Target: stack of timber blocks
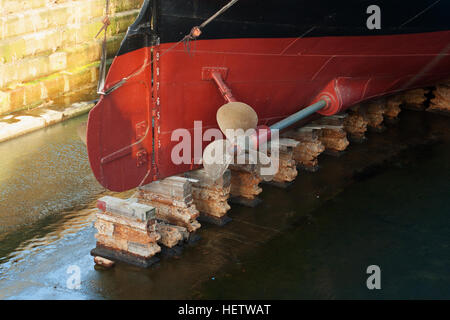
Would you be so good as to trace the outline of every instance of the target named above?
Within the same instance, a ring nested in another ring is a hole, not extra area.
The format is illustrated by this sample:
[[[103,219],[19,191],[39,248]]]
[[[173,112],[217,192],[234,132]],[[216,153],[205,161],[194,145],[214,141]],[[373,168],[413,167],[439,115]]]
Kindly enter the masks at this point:
[[[401,107],[400,107],[403,103],[403,99],[399,96],[398,95],[394,95],[387,98],[387,101],[384,114],[384,119],[386,123],[391,124],[396,123],[398,120],[398,115],[399,115],[401,111]]]
[[[110,262],[121,261],[143,267],[148,267],[159,260],[155,255],[159,253],[169,255],[179,254],[183,244],[197,240],[195,233],[201,226],[197,220],[199,213],[194,204],[192,183],[197,183],[197,180],[174,176],[138,188],[138,198],[125,200],[109,196],[99,199],[97,206],[99,210],[95,224],[97,231],[97,247],[90,253],[96,257],[95,263],[104,265]]]
[[[318,129],[320,130],[319,137],[325,148],[325,153],[336,156],[340,155],[348,147],[349,143],[345,129],[345,121],[348,114],[340,114],[326,117],[322,117],[314,121],[310,124],[306,126],[307,128]]]
[[[344,123],[344,127],[347,133],[349,140],[353,142],[360,143],[364,142],[366,139],[365,135],[368,129],[368,119],[362,115],[359,111],[361,105],[355,105],[348,110],[348,115]]]
[[[352,109],[364,118],[367,123],[368,129],[375,132],[381,132],[385,130],[384,121],[384,115],[386,111],[387,102],[386,99],[377,99],[379,100],[374,100],[362,103],[355,106]]]
[[[378,100],[370,101],[364,104],[362,110],[363,115],[365,116],[368,121],[368,125],[370,130],[377,132],[381,132],[385,130],[384,121],[384,112],[385,114],[387,104],[385,99],[380,99]]]
[[[174,176],[162,180],[153,182],[147,185],[140,187],[138,191],[138,196],[139,202],[156,208],[156,218],[161,221],[166,225],[165,229],[170,232],[166,234],[174,241],[166,241],[165,246],[171,249],[179,243],[174,239],[181,237],[179,240],[188,241],[192,241],[196,238],[192,234],[201,227],[200,223],[196,220],[199,216],[199,211],[197,210],[193,200],[193,189],[191,180],[183,177]],[[178,232],[181,236],[172,237]]]
[[[222,177],[214,181],[210,178],[204,169],[200,169],[193,171],[187,172],[183,175],[187,178],[191,179],[192,185],[192,192],[195,205],[200,214],[199,220],[222,226],[231,220],[227,215],[227,213],[231,208],[228,203],[231,189],[231,170],[226,170]]]
[[[269,156],[272,148],[277,148],[279,161],[278,166],[278,170],[271,180],[266,183],[282,188],[286,188],[294,181],[298,174],[296,163],[294,156],[294,150],[300,143],[294,139],[284,138],[280,138],[277,143],[273,141],[269,142],[267,150],[269,151]]]
[[[450,79],[448,82],[437,85],[434,91],[433,92],[434,97],[431,101],[430,106],[427,110],[428,111],[440,113],[445,113],[443,114],[449,115],[450,113]]]
[[[361,142],[365,140],[365,132],[369,129],[376,132],[382,132],[387,128],[383,125],[386,123],[391,124],[398,122],[398,116],[401,110],[400,106],[404,104],[404,95],[394,95],[387,98],[382,98],[358,104],[350,108],[348,112],[348,117],[345,123],[345,127],[351,140],[357,142]]]
[[[96,236],[97,242],[96,248],[91,251],[91,255],[96,256],[96,262],[101,261],[122,261],[142,267],[148,267],[159,260],[155,255],[161,251],[161,247],[157,243],[161,237],[156,228],[156,215],[155,208],[150,206],[137,203],[137,199],[124,200],[107,196],[98,200],[97,204],[98,210],[95,225],[97,232]],[[97,260],[98,256],[103,259]]]
[[[399,99],[403,100],[402,101],[402,106],[407,109],[409,109],[421,111],[425,110],[427,99],[428,101],[427,95],[429,95],[431,90],[429,89],[421,88],[419,89],[415,89],[407,91],[401,94]]]
[[[298,167],[306,171],[314,172],[318,170],[319,167],[318,162],[318,156],[325,151],[325,146],[319,138],[320,133],[320,129],[316,129],[312,127],[305,127],[298,129],[289,131],[283,134],[283,137],[290,138],[295,140],[300,143],[294,148],[293,153],[293,157]]]
[[[230,202],[250,207],[254,207],[258,205],[262,200],[257,197],[262,191],[260,184],[263,180],[259,174],[258,169],[258,165],[254,164],[231,164],[229,168],[231,171],[231,192]]]
[[[0,0],[0,115],[24,109],[30,109],[41,106],[56,106],[69,105],[77,102],[92,100],[97,97],[96,90],[98,79],[98,69],[101,57],[102,37],[96,40],[95,36],[102,26],[105,13],[105,0]],[[108,29],[108,38],[107,45],[108,57],[114,57],[129,26],[134,21],[144,0],[111,0],[110,9],[110,18],[111,24]]]

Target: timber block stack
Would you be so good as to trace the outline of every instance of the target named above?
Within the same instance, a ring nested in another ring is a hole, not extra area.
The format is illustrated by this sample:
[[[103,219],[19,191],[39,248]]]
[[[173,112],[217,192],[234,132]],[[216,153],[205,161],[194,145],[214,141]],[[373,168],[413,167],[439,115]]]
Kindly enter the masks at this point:
[[[348,147],[349,143],[347,137],[347,133],[344,128],[345,120],[348,114],[340,114],[327,117],[323,117],[319,119],[314,121],[306,126],[308,128],[315,128],[320,130],[319,138],[325,147],[325,153],[336,156],[339,156]]]
[[[450,81],[447,82],[436,86],[435,90],[433,92],[434,98],[431,99],[430,105],[427,111],[441,113],[448,115],[450,115]]]
[[[162,253],[172,255],[179,254],[181,248],[181,244],[189,240],[191,234],[187,230],[187,228],[169,224],[165,222],[159,220],[156,225],[156,230],[159,234],[160,238],[158,242],[162,247]]]
[[[191,241],[193,233],[201,227],[200,223],[197,220],[199,213],[194,203],[193,198],[192,182],[188,179],[183,177],[173,176],[160,181],[156,181],[141,187],[138,190],[138,198],[140,203],[150,205],[156,209],[156,218],[168,224],[186,229],[186,233],[182,233],[184,241]]]
[[[293,153],[293,157],[298,167],[306,171],[314,172],[318,170],[319,167],[318,162],[318,156],[325,151],[325,146],[319,138],[320,134],[320,129],[312,127],[305,127],[295,130],[291,130],[285,133],[283,133],[283,137],[290,138],[295,140],[300,143],[294,148]]]
[[[297,177],[298,173],[294,156],[294,149],[301,143],[293,139],[285,138],[280,138],[276,146],[274,142],[269,143],[269,146],[267,150],[272,150],[272,147],[277,148],[279,153],[278,158],[279,160],[277,173],[274,176],[272,180],[264,183],[273,185],[277,187],[284,188],[288,187],[295,179]]]
[[[347,133],[348,139],[353,142],[360,143],[364,142],[366,139],[365,135],[368,129],[368,120],[364,116],[360,114],[359,110],[361,106],[359,104],[349,108],[348,115],[344,122],[344,128]]]
[[[325,147],[325,153],[338,156],[348,147],[349,143],[346,132],[343,125],[339,126],[323,126],[321,132],[320,139]]]
[[[398,115],[399,115],[401,111],[401,107],[400,107],[403,103],[403,98],[399,95],[395,95],[388,98],[387,97],[387,101],[386,108],[384,114],[384,119],[386,123],[391,124],[396,123],[398,120]]]
[[[187,172],[183,175],[188,178],[192,179],[192,192],[195,206],[200,213],[199,220],[222,226],[231,220],[227,215],[227,213],[231,208],[228,203],[228,200],[230,196],[231,186],[231,171],[227,170],[222,177],[214,181],[210,178],[204,169],[201,169],[193,171]]]
[[[156,213],[154,207],[138,203],[136,199],[124,200],[108,196],[99,199],[97,203],[98,210],[96,217],[95,227],[97,231],[96,237],[97,241],[96,248],[91,251],[91,255],[95,256],[95,263],[107,266],[111,266],[113,261],[121,261],[142,267],[148,267],[159,260],[155,255],[161,251],[161,247],[157,243],[161,237],[156,228]]]
[[[240,165],[236,164],[231,164],[229,168],[231,171],[231,187],[230,194],[231,192],[230,202],[250,207],[254,207],[258,205],[262,200],[257,197],[263,191],[259,184],[264,180],[260,176],[258,172],[258,166],[255,164],[244,164]]]
[[[384,121],[384,114],[386,110],[386,106],[387,104],[385,99],[380,99],[378,100],[370,101],[361,105],[360,109],[360,113],[368,122],[368,128],[373,131],[377,132],[381,132],[385,130]]]
[[[407,91],[401,94],[401,99],[403,100],[402,107],[408,109],[420,111],[424,111],[426,107],[426,103],[428,99],[427,96],[430,92],[432,90],[428,89],[420,88],[421,89],[416,89]]]

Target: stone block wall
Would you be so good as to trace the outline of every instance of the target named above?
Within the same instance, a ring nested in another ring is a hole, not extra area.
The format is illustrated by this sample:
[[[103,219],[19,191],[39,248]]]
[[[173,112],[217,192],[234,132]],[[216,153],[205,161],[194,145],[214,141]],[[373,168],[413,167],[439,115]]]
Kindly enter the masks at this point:
[[[105,0],[0,0],[0,115],[41,106],[60,106],[82,101],[95,99],[98,76],[98,67],[100,62],[102,36],[95,40],[95,36],[102,26],[102,21],[105,14]],[[117,51],[129,25],[132,24],[139,12],[143,0],[110,0],[110,16],[111,24],[108,29],[108,56],[112,58]]]

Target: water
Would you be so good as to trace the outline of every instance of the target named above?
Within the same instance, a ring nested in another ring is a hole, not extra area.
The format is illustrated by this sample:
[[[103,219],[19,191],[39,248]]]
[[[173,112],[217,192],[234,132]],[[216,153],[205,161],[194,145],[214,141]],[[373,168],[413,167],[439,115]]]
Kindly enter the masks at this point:
[[[0,217],[3,228],[0,237],[0,298],[7,299],[27,298],[90,299],[263,298],[382,298],[450,298],[450,231],[450,138],[449,119],[425,113],[404,112],[398,125],[381,134],[370,133],[367,144],[352,145],[342,157],[321,156],[319,173],[301,173],[290,190],[282,190],[263,185],[262,205],[253,209],[233,205],[230,215],[234,221],[222,228],[204,225],[200,232],[202,240],[184,249],[182,256],[163,259],[156,267],[146,270],[118,263],[112,270],[95,270],[89,251],[95,247],[93,201],[104,193],[90,172],[84,149],[76,137],[76,128],[81,119],[76,119],[0,145],[2,157],[0,173],[1,190]],[[382,271],[382,290],[369,291],[366,286],[366,267],[373,264],[379,265]],[[73,265],[80,267],[83,282],[80,290],[67,289],[67,268]]]
[[[450,297],[450,276],[448,272],[450,265],[449,237],[450,233],[450,151],[448,144],[425,148],[422,152],[431,158],[420,158],[423,153],[413,153],[407,157],[420,157],[410,164],[402,163],[381,173],[353,184],[311,212],[312,219],[306,224],[294,224],[284,232],[264,244],[264,248],[251,252],[243,258],[240,265],[230,265],[218,276],[219,280],[204,284],[202,298],[232,298],[236,296],[244,298],[268,298],[369,299],[373,298],[392,299],[399,298],[414,299],[437,299]],[[382,291],[368,291],[366,285],[366,268],[371,265],[379,265],[382,272]]]
[[[95,180],[90,172],[85,147],[78,137],[75,130],[81,121],[85,120],[85,116],[14,139],[0,144],[0,153],[1,157],[0,168],[0,232],[4,232],[17,227],[27,225],[49,215],[70,209],[76,208],[85,203],[93,200],[92,195],[101,192],[102,188]]]

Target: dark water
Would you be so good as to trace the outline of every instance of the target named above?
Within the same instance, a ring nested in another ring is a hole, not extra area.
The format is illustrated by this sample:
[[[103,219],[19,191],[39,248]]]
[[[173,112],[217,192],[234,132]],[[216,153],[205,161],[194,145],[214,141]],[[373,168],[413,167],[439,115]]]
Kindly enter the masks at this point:
[[[202,297],[232,298],[238,296],[244,298],[318,298],[323,299],[388,298],[450,298],[450,157],[449,144],[422,149],[423,154],[409,154],[416,161],[406,164],[394,163],[400,167],[390,168],[372,177],[354,183],[310,213],[312,218],[305,223],[295,223],[283,233],[267,242],[263,247],[243,257],[240,265],[229,265],[215,281],[204,285]],[[382,272],[382,290],[373,292],[366,288],[366,268],[371,265],[379,265]],[[425,159],[424,154],[431,158]]]
[[[39,155],[65,170],[44,169],[52,167],[43,162],[43,169],[31,158],[10,166],[12,171],[18,168],[36,177],[20,184],[19,190],[33,183],[40,183],[46,188],[39,188],[21,200],[16,197],[21,191],[8,191],[8,197],[1,197],[0,216],[9,228],[0,233],[0,298],[123,299],[228,298],[317,298],[322,299],[351,298],[450,298],[450,136],[449,119],[426,113],[404,112],[398,125],[381,134],[371,133],[367,142],[360,145],[352,145],[342,157],[321,156],[319,173],[300,173],[294,185],[286,191],[263,185],[262,205],[253,209],[233,206],[230,215],[234,220],[225,227],[203,226],[200,232],[202,240],[186,248],[180,257],[164,258],[156,267],[146,270],[120,264],[111,270],[95,270],[89,251],[95,246],[92,203],[103,191],[94,181],[87,164],[84,151],[74,139],[77,120],[47,129],[46,142],[64,150],[71,149],[66,155],[50,150]],[[366,288],[366,267],[377,264],[381,269],[381,290],[371,291]],[[82,285],[80,290],[66,289],[67,268],[73,265],[81,267]],[[0,179],[3,186],[14,186],[14,175],[3,169]],[[25,135],[21,141],[21,148],[11,149],[16,154],[38,142]],[[47,190],[52,183],[45,179],[44,170],[54,173],[51,180],[60,187]],[[63,210],[45,211],[46,204],[53,202],[63,206]],[[75,159],[76,165],[71,167],[67,158]],[[18,205],[24,210],[14,209]]]

